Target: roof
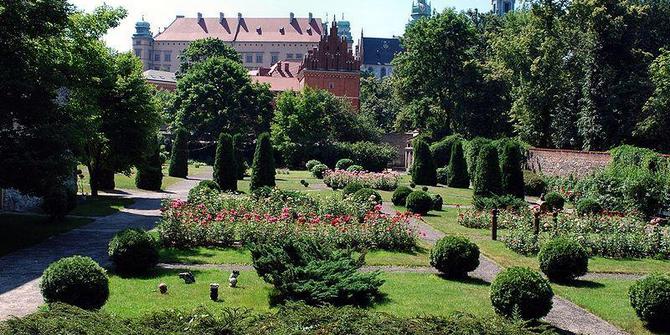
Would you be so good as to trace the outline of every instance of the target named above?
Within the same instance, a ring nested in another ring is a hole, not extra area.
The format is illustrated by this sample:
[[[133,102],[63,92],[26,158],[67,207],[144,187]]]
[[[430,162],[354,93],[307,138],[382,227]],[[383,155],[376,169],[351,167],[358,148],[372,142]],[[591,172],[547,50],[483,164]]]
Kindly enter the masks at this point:
[[[300,70],[302,64],[302,60],[299,61],[295,60],[284,60],[278,62],[270,68],[269,76],[276,77],[284,77],[286,78],[297,77],[297,75]],[[288,64],[288,69],[286,68]]]
[[[251,76],[251,78],[254,82],[268,84],[270,85],[270,91],[275,92],[280,92],[292,90],[295,91],[300,91],[300,84],[297,78],[280,77],[262,76]]]
[[[306,43],[317,43],[321,40],[322,30],[321,19],[296,18],[292,21],[288,18],[222,18],[191,18],[177,17],[165,30],[155,36],[155,41],[190,41],[207,38],[216,38],[228,42],[283,42]]]
[[[168,83],[176,83],[176,77],[175,73],[165,71],[155,70],[148,70],[144,72],[143,73],[143,74],[146,80],[163,82]]]
[[[363,65],[386,65],[391,64],[391,62],[396,55],[404,50],[398,38],[381,38],[363,37],[361,44],[363,60],[362,61]]]

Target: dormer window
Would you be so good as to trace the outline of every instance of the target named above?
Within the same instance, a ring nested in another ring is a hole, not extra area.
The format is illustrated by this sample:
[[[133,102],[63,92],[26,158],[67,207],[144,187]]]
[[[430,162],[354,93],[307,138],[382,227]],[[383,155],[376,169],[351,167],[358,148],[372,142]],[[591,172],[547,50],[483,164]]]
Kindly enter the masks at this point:
[[[258,34],[262,34],[262,29],[259,25],[256,29],[256,30]]]
[[[279,31],[283,36],[285,33],[285,29],[286,28],[282,27],[279,29]]]

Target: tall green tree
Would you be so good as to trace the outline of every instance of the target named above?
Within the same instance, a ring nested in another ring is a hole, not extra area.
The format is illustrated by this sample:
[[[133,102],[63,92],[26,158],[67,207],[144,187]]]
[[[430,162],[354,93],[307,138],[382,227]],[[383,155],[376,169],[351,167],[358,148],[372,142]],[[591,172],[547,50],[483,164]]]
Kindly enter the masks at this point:
[[[185,73],[196,63],[201,62],[213,57],[223,57],[242,64],[241,56],[234,48],[228,45],[223,41],[217,38],[205,38],[192,41],[184,50],[179,57],[180,63],[180,69],[177,76],[181,76]]]
[[[520,145],[513,141],[509,141],[504,144],[500,158],[501,172],[501,184],[502,192],[522,199],[524,198],[524,183],[522,165],[522,155]]]
[[[153,136],[150,146],[143,162],[137,165],[137,172],[135,180],[135,186],[139,189],[154,191],[160,191],[162,186],[162,180],[163,176],[162,167],[162,163],[160,155],[160,144],[158,140],[158,136]]]
[[[654,148],[666,152],[670,152],[670,137],[668,133],[670,129],[670,51],[663,49],[661,54],[652,64],[650,69],[651,79],[654,85],[654,92],[644,106],[641,119],[636,126],[634,134],[639,142],[649,148]]]
[[[173,141],[168,171],[169,177],[186,178],[188,175],[188,145],[189,141],[188,136],[188,132],[182,128],[178,128],[175,133],[175,137]]]
[[[499,157],[496,149],[491,143],[483,146],[479,152],[473,181],[474,195],[476,197],[488,197],[502,194],[501,173],[499,162]]]
[[[394,130],[395,121],[400,109],[400,102],[395,94],[393,90],[392,77],[387,77],[382,79],[378,79],[371,75],[361,77],[360,96],[360,101],[361,105],[360,112],[370,118],[376,126],[385,131],[390,132]]]
[[[452,146],[450,159],[448,167],[448,186],[456,188],[468,188],[470,184],[470,180],[467,168],[467,164],[465,158],[463,148],[462,141],[455,141]]]
[[[217,145],[214,167],[213,168],[213,174],[214,180],[219,186],[222,191],[237,191],[237,163],[235,159],[233,140],[231,135],[221,132]]]
[[[428,145],[423,138],[419,137],[413,141],[413,164],[411,170],[412,181],[418,185],[422,185],[435,186],[437,183],[437,179],[436,168],[433,162],[431,153]]]
[[[272,187],[276,186],[275,179],[276,170],[275,172],[274,156],[271,139],[269,133],[263,133],[258,138],[252,166],[252,172],[250,184],[250,189],[254,190],[264,186]]]
[[[245,161],[244,148],[243,136],[240,134],[235,134],[233,137],[233,143],[234,151],[236,166],[236,174],[238,180],[243,180],[246,173],[247,166]]]

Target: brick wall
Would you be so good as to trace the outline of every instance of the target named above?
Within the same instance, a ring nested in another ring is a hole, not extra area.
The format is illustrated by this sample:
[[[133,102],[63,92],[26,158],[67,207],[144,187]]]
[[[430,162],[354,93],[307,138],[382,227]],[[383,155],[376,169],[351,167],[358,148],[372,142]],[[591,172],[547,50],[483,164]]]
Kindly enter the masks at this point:
[[[572,175],[576,177],[586,176],[596,170],[605,167],[611,160],[610,154],[606,152],[588,152],[572,150],[544,149],[538,148],[530,148],[526,168],[537,173],[541,173],[550,176],[567,176]]]

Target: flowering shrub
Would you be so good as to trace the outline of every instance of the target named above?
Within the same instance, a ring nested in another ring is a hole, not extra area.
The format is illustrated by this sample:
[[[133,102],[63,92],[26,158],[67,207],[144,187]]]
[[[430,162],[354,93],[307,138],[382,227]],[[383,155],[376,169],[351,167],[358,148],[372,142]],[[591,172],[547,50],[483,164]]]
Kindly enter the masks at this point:
[[[360,184],[364,187],[369,188],[388,191],[392,191],[396,189],[398,185],[400,177],[398,173],[393,172],[373,173],[375,172],[336,170],[330,170],[325,172],[324,177],[324,183],[328,186],[334,189],[342,189],[347,185],[355,182]]]
[[[491,211],[465,210],[461,210],[459,206],[458,223],[462,226],[469,228],[480,229],[491,229],[492,214]],[[497,227],[500,229],[504,229],[512,225],[514,221],[520,220],[520,219],[528,222],[532,222],[532,216],[529,210],[523,210],[518,212],[507,210],[499,210],[498,215],[498,223]]]
[[[162,208],[162,218],[160,223],[157,228],[161,241],[165,246],[172,247],[186,248],[206,245],[207,246],[226,246],[232,243],[234,234],[229,216],[222,212],[214,214],[205,204],[193,204],[180,200],[164,201]]]

